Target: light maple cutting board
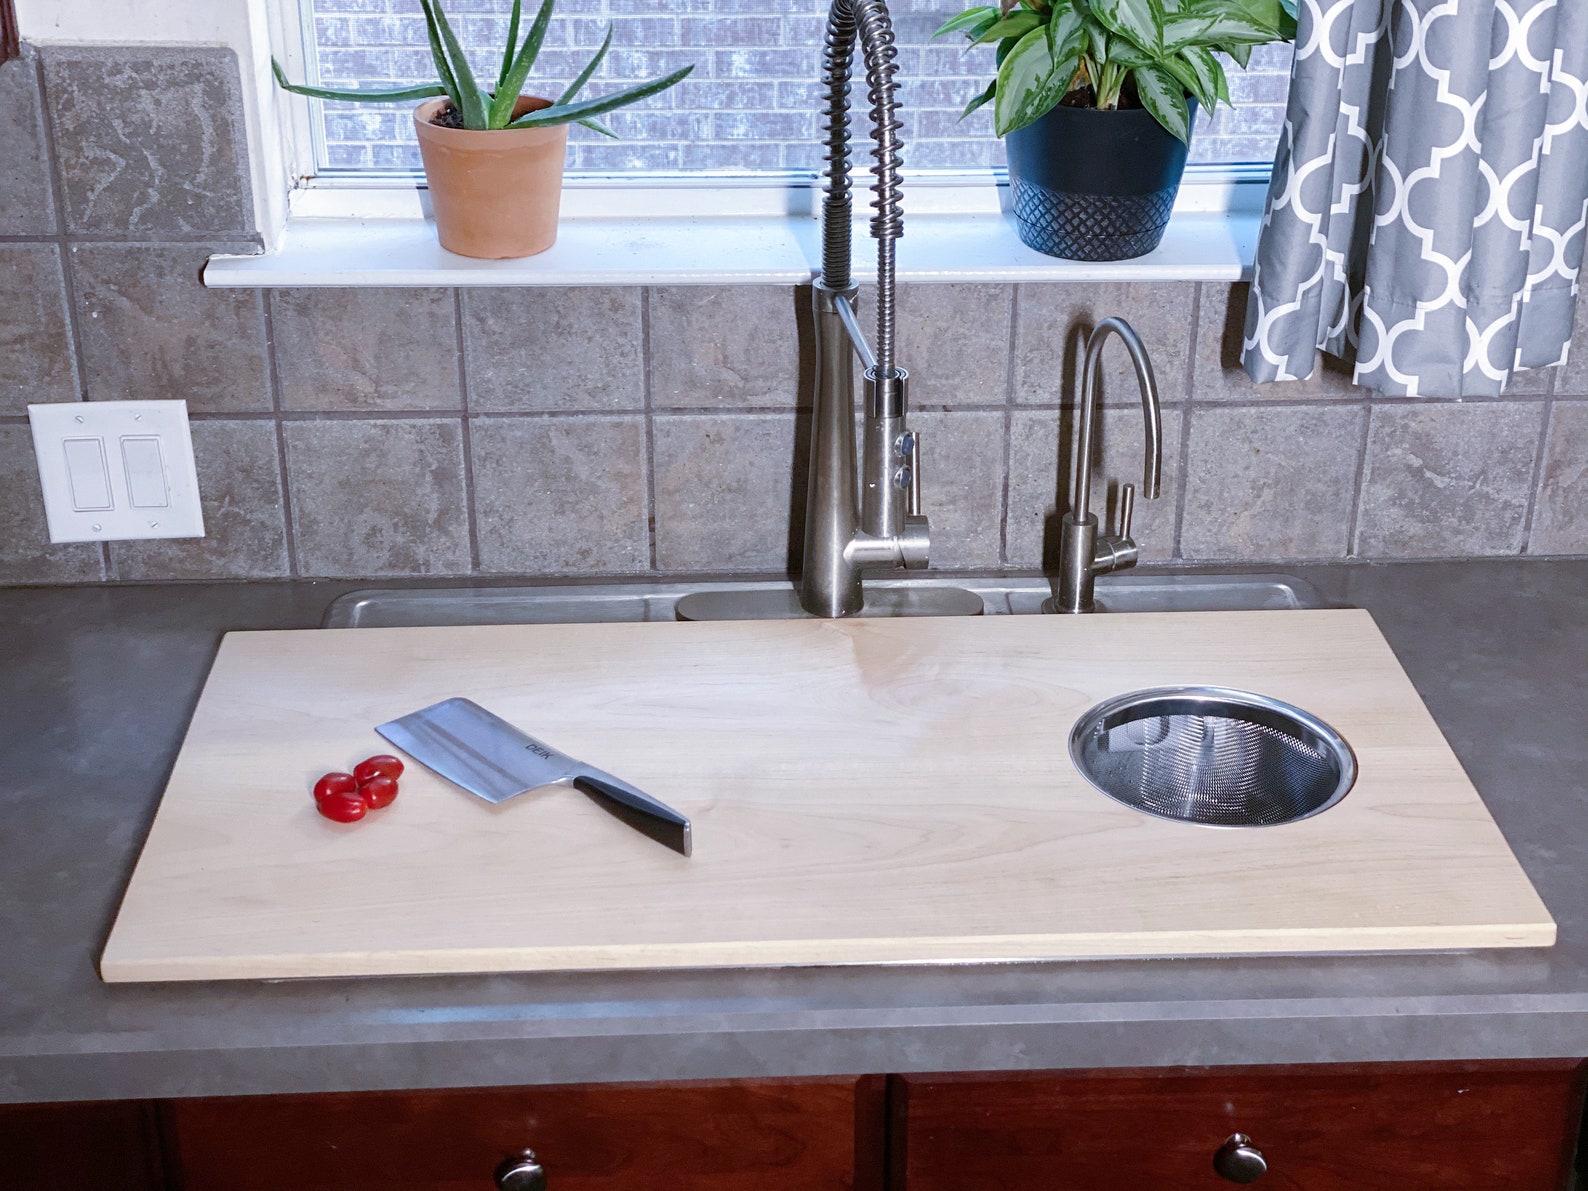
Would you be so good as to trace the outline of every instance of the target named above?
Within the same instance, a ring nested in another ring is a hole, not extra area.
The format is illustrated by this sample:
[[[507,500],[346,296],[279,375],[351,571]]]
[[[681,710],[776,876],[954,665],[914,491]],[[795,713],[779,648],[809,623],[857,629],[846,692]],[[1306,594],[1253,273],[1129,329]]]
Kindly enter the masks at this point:
[[[1435,949],[1551,945],[1555,925],[1367,612],[1317,611],[679,624],[668,623],[232,633],[224,639],[101,961],[106,981],[136,981],[570,969]],[[1153,819],[1096,793],[1070,765],[1066,738],[1077,717],[1104,697],[1163,684],[1210,684],[1258,692],[1301,706],[1337,728],[1356,751],[1360,778],[1341,804],[1304,822],[1253,830],[1216,829]],[[318,817],[309,790],[315,777],[387,748],[372,726],[452,695],[468,696],[558,748],[631,781],[693,817],[695,855],[686,859],[642,837],[572,790],[554,788],[490,806],[411,764],[395,805],[351,826]]]

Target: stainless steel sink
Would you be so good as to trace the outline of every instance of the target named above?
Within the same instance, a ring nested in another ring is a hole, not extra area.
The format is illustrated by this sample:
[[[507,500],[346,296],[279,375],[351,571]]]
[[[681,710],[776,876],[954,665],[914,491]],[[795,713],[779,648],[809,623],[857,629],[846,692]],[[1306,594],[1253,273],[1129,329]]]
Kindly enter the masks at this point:
[[[675,620],[678,601],[687,595],[704,592],[790,594],[790,616],[797,610],[793,584],[785,580],[725,580],[439,588],[388,588],[357,591],[337,599],[327,611],[322,626],[334,628],[539,623],[601,623]],[[1131,571],[1098,578],[1095,595],[1103,613],[1320,608],[1328,603],[1304,580],[1279,574],[1207,575]],[[953,576],[868,578],[866,588],[882,613],[911,614],[911,593],[957,588],[979,597],[986,615],[1038,614],[1053,591],[1047,578]]]

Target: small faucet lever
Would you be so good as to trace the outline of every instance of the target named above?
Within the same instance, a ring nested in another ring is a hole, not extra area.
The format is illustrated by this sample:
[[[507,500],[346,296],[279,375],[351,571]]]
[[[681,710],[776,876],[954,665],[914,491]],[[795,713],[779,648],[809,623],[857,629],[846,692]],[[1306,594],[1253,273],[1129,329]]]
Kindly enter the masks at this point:
[[[1098,520],[1090,511],[1093,448],[1100,396],[1102,347],[1109,333],[1118,335],[1130,354],[1141,391],[1145,429],[1145,444],[1142,488],[1145,499],[1157,498],[1161,481],[1161,405],[1151,363],[1141,339],[1124,319],[1108,318],[1099,323],[1087,339],[1082,370],[1082,392],[1073,468],[1071,506],[1061,520],[1059,571],[1054,598],[1046,603],[1043,610],[1064,613],[1080,613],[1093,611],[1095,576],[1132,566],[1138,561],[1139,549],[1131,534],[1135,502],[1135,486],[1127,483],[1121,487],[1118,535],[1099,534]]]
[[[908,495],[906,505],[906,512],[908,516],[922,517],[922,474],[919,432],[912,430],[904,433],[900,439],[900,452],[907,475],[907,485]]]

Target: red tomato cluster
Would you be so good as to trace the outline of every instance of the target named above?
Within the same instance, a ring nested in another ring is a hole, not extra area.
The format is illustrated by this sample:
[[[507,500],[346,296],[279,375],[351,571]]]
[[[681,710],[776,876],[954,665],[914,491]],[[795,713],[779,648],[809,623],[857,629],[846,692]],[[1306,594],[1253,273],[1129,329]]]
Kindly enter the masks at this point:
[[[370,810],[384,808],[394,801],[398,792],[398,778],[405,768],[399,758],[389,755],[377,755],[360,762],[351,773],[335,772],[325,774],[316,783],[313,791],[320,815],[337,822],[352,823],[362,819]]]

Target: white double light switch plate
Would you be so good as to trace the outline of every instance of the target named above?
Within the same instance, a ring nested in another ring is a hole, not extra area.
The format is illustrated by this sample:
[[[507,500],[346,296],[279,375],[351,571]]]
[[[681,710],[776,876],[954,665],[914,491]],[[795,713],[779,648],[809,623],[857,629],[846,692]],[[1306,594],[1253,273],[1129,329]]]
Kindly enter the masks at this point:
[[[42,487],[50,540],[55,543],[140,539],[203,537],[204,529],[186,402],[180,401],[75,402],[28,405],[28,410]]]

